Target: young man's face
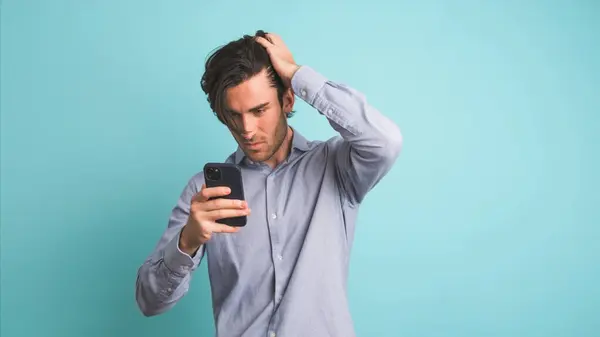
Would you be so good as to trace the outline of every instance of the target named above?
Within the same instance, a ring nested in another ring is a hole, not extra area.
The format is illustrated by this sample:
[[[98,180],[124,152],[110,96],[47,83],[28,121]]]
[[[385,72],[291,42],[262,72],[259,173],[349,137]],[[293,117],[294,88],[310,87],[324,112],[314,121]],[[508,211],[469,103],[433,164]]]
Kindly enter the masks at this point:
[[[248,158],[254,162],[264,162],[270,159],[280,148],[286,138],[288,132],[286,114],[293,110],[294,96],[290,90],[286,91],[283,98],[283,106],[281,106],[277,96],[277,89],[270,84],[267,73],[264,69],[262,72],[235,87],[227,89],[226,96],[226,106],[236,127],[229,127],[232,134]]]

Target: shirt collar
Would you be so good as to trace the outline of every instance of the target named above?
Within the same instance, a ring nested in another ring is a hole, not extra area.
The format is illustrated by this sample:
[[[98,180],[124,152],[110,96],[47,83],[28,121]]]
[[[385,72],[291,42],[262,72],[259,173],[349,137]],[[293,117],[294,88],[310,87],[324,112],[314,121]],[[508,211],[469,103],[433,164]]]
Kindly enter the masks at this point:
[[[291,152],[295,149],[302,151],[307,151],[309,148],[309,143],[306,138],[301,135],[296,129],[290,127],[293,132],[292,141],[292,145]],[[239,164],[247,157],[239,145],[235,153],[235,164]],[[251,164],[253,164],[249,159],[245,159]]]

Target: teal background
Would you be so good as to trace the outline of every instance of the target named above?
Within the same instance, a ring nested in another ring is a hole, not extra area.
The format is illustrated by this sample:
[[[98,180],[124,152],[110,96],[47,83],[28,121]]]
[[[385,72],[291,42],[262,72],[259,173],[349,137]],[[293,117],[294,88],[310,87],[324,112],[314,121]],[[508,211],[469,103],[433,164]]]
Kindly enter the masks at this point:
[[[141,1],[1,1],[1,337],[208,336],[214,331],[205,264],[195,275],[190,293],[169,313],[148,319],[139,314],[133,296],[137,268],[151,251],[165,227],[167,217],[187,179],[207,161],[222,160],[236,148],[229,134],[211,113],[199,86],[205,57],[215,47],[257,29],[277,32],[285,39],[299,63],[310,65],[333,80],[347,83],[365,93],[371,102],[401,126],[405,139],[404,150],[395,168],[365,201],[359,220],[349,282],[349,296],[358,336],[481,337],[600,336],[599,160],[600,102],[600,3],[592,1],[357,1],[338,5],[333,1]],[[335,134],[325,120],[301,101],[291,123],[310,139],[325,139]]]

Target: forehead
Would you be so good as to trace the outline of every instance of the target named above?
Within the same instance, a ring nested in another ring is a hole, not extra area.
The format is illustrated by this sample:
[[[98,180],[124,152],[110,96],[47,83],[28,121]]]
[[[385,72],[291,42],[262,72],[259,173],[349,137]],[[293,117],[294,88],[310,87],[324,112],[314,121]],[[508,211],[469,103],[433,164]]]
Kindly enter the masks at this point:
[[[273,101],[277,99],[277,90],[273,87],[269,81],[266,71],[263,71],[247,80],[234,87],[226,89],[226,103],[228,109],[238,112],[245,112],[261,104]]]

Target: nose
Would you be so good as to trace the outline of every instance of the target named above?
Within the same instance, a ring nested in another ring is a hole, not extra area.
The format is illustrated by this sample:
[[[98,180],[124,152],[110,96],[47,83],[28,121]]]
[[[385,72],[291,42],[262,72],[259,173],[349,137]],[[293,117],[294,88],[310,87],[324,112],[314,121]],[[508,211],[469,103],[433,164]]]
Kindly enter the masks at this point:
[[[240,133],[243,138],[248,141],[252,139],[254,136],[256,132],[256,118],[251,114],[242,114],[241,119],[242,123]]]

